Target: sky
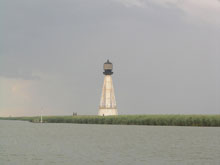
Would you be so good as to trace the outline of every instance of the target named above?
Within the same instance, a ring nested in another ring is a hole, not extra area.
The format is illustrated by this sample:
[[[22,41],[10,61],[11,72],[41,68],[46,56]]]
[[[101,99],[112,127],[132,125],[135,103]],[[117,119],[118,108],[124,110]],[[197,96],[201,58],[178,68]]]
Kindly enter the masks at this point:
[[[220,114],[220,7],[220,0],[92,0],[2,0],[0,4],[0,17],[1,21],[0,40],[0,116],[17,116],[50,115],[71,115],[74,111],[81,115],[96,115],[98,111],[104,77],[103,73],[103,64],[108,58],[113,64],[113,77],[118,113],[122,114]]]

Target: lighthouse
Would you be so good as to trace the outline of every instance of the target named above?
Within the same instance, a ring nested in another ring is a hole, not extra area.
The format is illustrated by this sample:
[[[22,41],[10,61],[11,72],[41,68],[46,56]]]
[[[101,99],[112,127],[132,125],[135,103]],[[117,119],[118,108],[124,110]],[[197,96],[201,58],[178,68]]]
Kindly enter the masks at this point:
[[[112,73],[113,65],[108,59],[106,63],[105,61],[103,68],[104,68],[104,70],[103,74],[105,75],[104,80],[102,91],[102,93],[100,103],[98,115],[101,116],[107,116],[114,115],[118,115],[117,109],[116,107],[116,103],[114,91],[112,77],[110,76],[114,73],[113,72]]]

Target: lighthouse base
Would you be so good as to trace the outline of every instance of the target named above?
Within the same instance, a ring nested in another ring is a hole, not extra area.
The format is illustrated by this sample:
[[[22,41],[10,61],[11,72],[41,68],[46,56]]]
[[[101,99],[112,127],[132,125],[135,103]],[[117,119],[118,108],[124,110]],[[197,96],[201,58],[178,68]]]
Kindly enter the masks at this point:
[[[107,116],[118,115],[117,109],[99,109],[98,115],[101,116]]]

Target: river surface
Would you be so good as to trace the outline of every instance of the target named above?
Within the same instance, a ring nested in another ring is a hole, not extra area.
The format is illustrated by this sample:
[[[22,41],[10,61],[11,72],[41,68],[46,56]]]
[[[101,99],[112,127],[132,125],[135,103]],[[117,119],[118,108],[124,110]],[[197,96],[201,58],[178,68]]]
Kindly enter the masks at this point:
[[[115,165],[139,165],[153,164],[157,165],[188,164],[196,164],[201,165],[203,164],[220,165],[220,128],[208,127],[186,127],[164,126],[138,126],[116,125],[63,124],[49,124],[33,123],[22,121],[6,121],[0,120],[0,165],[48,165],[52,164],[65,165],[100,165],[104,164]]]

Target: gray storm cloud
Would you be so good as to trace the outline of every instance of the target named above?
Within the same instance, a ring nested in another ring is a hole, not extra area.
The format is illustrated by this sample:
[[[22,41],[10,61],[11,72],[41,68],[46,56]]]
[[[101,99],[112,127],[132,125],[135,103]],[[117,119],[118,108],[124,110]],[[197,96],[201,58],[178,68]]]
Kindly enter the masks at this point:
[[[45,0],[34,1],[30,0],[12,1],[2,0],[0,4],[2,25],[0,45],[0,116],[17,115],[39,115],[43,108],[46,115],[67,115],[76,112],[80,114],[97,114],[103,81],[102,68],[103,63],[109,58],[114,64],[114,73],[113,78],[118,109],[119,114],[150,114],[154,113],[171,114],[201,114],[205,113],[220,114],[220,78],[219,74],[220,68],[220,53],[219,40],[220,36],[219,19],[219,1],[180,1],[171,0],[161,1],[142,1],[120,0],[105,1],[97,0],[93,1]]]

